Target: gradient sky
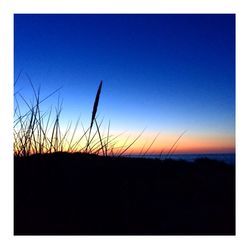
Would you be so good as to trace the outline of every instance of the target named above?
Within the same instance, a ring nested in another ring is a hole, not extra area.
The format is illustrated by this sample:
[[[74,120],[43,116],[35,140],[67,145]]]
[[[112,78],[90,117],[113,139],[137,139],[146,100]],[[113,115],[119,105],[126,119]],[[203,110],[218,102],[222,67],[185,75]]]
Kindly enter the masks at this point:
[[[75,121],[80,114],[85,124],[89,124],[91,116],[92,106],[100,80],[104,80],[98,113],[100,119],[104,117],[104,124],[111,120],[111,132],[116,133],[126,131],[133,136],[139,133],[146,127],[142,140],[135,148],[136,153],[145,143],[149,143],[156,134],[160,134],[151,151],[159,152],[163,148],[169,148],[183,131],[188,130],[179,143],[177,152],[233,152],[235,145],[235,16],[227,14],[197,15],[140,15],[92,15],[88,14],[80,15],[18,15],[14,16],[14,57],[14,79],[23,71],[15,87],[16,91],[20,90],[27,99],[31,96],[30,87],[25,72],[29,75],[35,86],[41,85],[42,95],[44,96],[61,86],[60,95],[63,99],[63,110],[62,123],[66,124],[70,120]],[[57,97],[52,97],[48,102],[56,103]]]

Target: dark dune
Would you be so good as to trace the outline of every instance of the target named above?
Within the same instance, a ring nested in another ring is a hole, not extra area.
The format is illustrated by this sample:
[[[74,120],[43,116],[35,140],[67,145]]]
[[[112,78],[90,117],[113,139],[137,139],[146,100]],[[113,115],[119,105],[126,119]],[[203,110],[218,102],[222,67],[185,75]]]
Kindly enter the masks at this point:
[[[192,163],[183,161],[124,158],[116,158],[79,154],[57,153],[58,154],[38,155],[14,159],[14,235],[21,235],[235,235],[235,167],[214,160],[201,159]]]

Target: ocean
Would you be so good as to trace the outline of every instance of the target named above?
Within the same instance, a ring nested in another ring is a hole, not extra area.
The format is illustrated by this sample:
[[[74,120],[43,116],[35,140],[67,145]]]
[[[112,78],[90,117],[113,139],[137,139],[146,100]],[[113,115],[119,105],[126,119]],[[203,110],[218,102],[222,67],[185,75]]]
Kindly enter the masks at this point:
[[[166,154],[164,156],[164,154],[160,156],[161,155],[155,155],[149,154],[144,156],[138,155],[128,155],[131,157],[138,157],[153,158],[168,159],[168,158],[172,159],[179,160],[193,161],[200,158],[207,158],[209,159],[222,161],[226,163],[234,165],[235,163],[235,154],[233,153],[227,153],[225,154],[174,154],[170,155],[170,156]]]

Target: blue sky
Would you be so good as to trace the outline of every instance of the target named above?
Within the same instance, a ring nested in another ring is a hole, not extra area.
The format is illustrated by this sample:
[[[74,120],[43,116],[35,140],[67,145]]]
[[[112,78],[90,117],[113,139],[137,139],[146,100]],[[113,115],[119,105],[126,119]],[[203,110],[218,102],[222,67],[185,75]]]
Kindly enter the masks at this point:
[[[149,132],[167,134],[180,134],[184,130],[188,130],[189,136],[205,138],[216,137],[218,141],[222,141],[226,138],[232,138],[226,143],[234,147],[235,119],[235,15],[224,15],[210,14],[200,15],[141,15],[92,15],[88,14],[80,15],[15,15],[14,20],[14,57],[14,74],[15,80],[19,72],[23,72],[15,88],[21,91],[28,99],[31,94],[29,85],[24,72],[28,73],[35,86],[41,85],[42,93],[47,94],[61,86],[60,95],[63,99],[63,122],[77,119],[80,113],[87,124],[89,122],[93,103],[100,80],[104,80],[98,113],[100,118],[104,117],[105,121],[111,120],[111,127],[113,131],[130,131],[138,134],[145,126]],[[57,98],[49,100],[55,103]]]

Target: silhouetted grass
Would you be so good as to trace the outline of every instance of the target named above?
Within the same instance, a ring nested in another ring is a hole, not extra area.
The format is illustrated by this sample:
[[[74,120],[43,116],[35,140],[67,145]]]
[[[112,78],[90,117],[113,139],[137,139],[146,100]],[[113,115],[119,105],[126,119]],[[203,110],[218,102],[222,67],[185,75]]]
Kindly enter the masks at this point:
[[[182,235],[235,235],[235,168],[222,162],[205,159],[200,159],[193,162],[180,161],[168,159],[147,159],[143,158],[149,151],[159,135],[155,137],[148,147],[144,146],[141,150],[141,158],[135,158],[123,157],[142,135],[144,130],[130,142],[128,137],[122,146],[116,146],[120,135],[113,136],[110,131],[110,121],[106,132],[102,127],[103,120],[98,122],[97,113],[102,87],[102,80],[99,86],[95,98],[89,127],[85,128],[79,117],[74,126],[71,121],[63,132],[60,123],[62,108],[62,103],[59,97],[56,108],[51,107],[48,111],[43,111],[42,103],[58,91],[53,92],[42,99],[40,88],[36,90],[29,78],[34,97],[33,101],[26,100],[20,92],[15,93],[14,128],[14,234],[19,235]],[[183,132],[168,151],[168,157],[173,154],[179,141],[185,132]],[[20,104],[20,100],[26,107],[25,111]]]
[[[58,103],[55,109],[51,107],[49,111],[42,112],[41,104],[50,97],[57,93],[59,89],[53,92],[44,98],[41,98],[40,88],[36,90],[29,76],[28,79],[32,89],[34,98],[33,102],[29,102],[24,98],[20,92],[15,93],[14,129],[14,156],[28,156],[32,154],[41,154],[59,152],[79,152],[96,154],[105,156],[114,155],[114,150],[117,149],[115,140],[117,137],[110,134],[110,123],[109,121],[107,135],[103,136],[104,133],[101,130],[102,120],[99,124],[97,120],[97,112],[102,86],[102,81],[100,82],[94,102],[91,119],[89,127],[86,130],[81,122],[82,130],[81,135],[76,138],[76,134],[80,121],[79,117],[72,130],[72,122],[63,132],[60,125],[60,119],[62,111],[62,101],[61,103],[58,97]],[[126,142],[120,150],[119,156],[123,155],[139,138],[141,134],[136,138],[127,146]],[[24,104],[20,107],[20,101]],[[26,109],[22,108],[25,104]]]

